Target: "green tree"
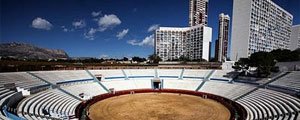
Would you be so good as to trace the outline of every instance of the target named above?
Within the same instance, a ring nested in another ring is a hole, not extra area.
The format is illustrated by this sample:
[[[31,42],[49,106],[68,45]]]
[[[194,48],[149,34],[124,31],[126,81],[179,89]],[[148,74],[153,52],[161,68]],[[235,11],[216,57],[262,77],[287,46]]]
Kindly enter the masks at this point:
[[[185,62],[192,61],[186,56],[182,55],[179,57],[179,61]]]
[[[240,58],[239,61],[235,62],[234,66],[231,67],[236,70],[237,71],[243,70],[242,71],[242,72],[246,72],[249,68],[249,64],[250,62],[249,58]]]
[[[133,62],[134,61],[141,62],[143,62],[147,60],[144,58],[142,58],[136,56],[132,57]]]
[[[128,61],[129,59],[127,57],[123,57],[123,61]]]
[[[275,65],[275,56],[274,58],[273,54],[266,52],[258,52],[251,54],[250,59],[250,66],[255,67],[257,67],[257,75],[260,77],[266,77],[271,74],[271,70]]]
[[[148,59],[150,60],[150,63],[159,63],[159,61],[163,60],[158,56],[155,54],[151,54],[153,55],[149,55]]]

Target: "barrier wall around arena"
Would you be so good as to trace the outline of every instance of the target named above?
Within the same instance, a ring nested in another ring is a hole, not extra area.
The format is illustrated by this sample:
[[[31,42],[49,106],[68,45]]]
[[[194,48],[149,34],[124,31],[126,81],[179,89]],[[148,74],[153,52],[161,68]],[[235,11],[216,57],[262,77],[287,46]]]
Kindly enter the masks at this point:
[[[89,120],[88,115],[87,117],[86,112],[91,105],[105,99],[117,96],[135,93],[154,93],[152,92],[159,93],[175,93],[191,95],[202,97],[203,97],[214,100],[222,104],[223,105],[230,111],[231,115],[230,120],[245,120],[247,117],[247,113],[244,107],[243,107],[239,104],[229,99],[216,95],[208,93],[193,91],[186,90],[170,89],[134,89],[132,90],[116,91],[113,95],[113,93],[100,94],[102,95],[95,96],[91,99],[87,101],[85,101],[81,103],[76,107],[76,111],[75,112],[76,118],[84,118]]]

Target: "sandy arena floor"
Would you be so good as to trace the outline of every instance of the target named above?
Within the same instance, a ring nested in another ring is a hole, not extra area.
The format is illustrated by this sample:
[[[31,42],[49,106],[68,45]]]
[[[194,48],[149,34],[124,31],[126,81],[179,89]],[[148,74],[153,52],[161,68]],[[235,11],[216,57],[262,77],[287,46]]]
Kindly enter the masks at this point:
[[[230,117],[230,111],[226,107],[219,103],[209,99],[203,99],[199,97],[195,96],[187,95],[183,95],[167,93],[144,93],[140,94],[125,95],[109,98],[98,102],[90,106],[89,113],[89,117],[93,120],[228,120]]]

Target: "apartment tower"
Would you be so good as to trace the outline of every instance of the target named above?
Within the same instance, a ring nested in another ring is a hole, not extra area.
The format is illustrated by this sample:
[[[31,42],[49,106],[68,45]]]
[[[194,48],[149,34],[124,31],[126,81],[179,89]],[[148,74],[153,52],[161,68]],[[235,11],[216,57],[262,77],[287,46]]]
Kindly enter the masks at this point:
[[[207,21],[208,15],[208,0],[190,0],[189,11],[189,26],[191,26],[202,25],[200,24],[207,26],[208,19]]]
[[[253,53],[263,51],[269,52],[275,49],[289,49],[290,43],[291,29],[293,17],[290,13],[285,10],[270,0],[234,0],[233,3],[232,33],[231,38],[232,38],[231,43],[231,60],[237,61],[240,58],[245,58],[249,57]]]
[[[174,60],[178,60],[181,56],[187,58],[191,60],[205,60],[209,61],[210,45],[212,34],[212,29],[209,27],[207,27],[207,10],[208,0],[190,0],[189,23],[189,27],[161,27],[155,31],[154,45],[155,45],[154,49],[154,53],[158,55],[163,61]]]
[[[156,54],[164,61],[173,60],[177,60],[182,56],[190,59],[191,60],[209,60],[209,45],[211,41],[212,31],[211,27],[207,27],[202,25],[196,25],[198,26],[186,27],[161,27],[155,31],[155,54]]]
[[[215,54],[215,59],[219,61],[219,62],[223,62],[226,61],[228,53],[228,49],[229,29],[230,19],[229,15],[224,15],[226,14],[222,13],[219,16],[219,25],[218,40],[216,40],[216,44],[215,45],[216,49]]]

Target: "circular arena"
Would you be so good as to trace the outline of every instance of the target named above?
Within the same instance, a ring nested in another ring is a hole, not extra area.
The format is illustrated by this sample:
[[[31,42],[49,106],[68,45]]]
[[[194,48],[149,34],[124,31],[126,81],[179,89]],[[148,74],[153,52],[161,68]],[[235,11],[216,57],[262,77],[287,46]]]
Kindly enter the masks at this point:
[[[240,106],[232,101],[222,97],[210,94],[180,90],[170,89],[162,89],[158,90],[148,89],[140,89],[134,90],[119,91],[112,94],[103,94],[95,97],[87,102],[80,105],[81,109],[79,107],[79,117],[82,109],[88,112],[87,116],[89,119],[96,120],[102,119],[109,120],[113,120],[122,119],[129,120],[152,119],[158,119],[171,120],[178,119],[182,120],[199,119],[224,120],[234,119],[234,114],[236,113],[240,115],[246,114],[245,112],[236,112],[236,111],[246,111]]]
[[[300,85],[300,71],[281,72],[270,79],[250,82],[236,79],[238,73],[233,71],[225,70],[183,69],[108,69],[106,70],[72,70],[50,71],[34,71],[22,72],[0,73],[0,102],[1,108],[0,119],[13,119],[17,120],[30,119],[38,120],[43,119],[102,119],[109,120],[126,119],[130,120],[145,119],[167,119],[171,120],[176,119],[200,119],[225,120],[229,119],[248,120],[276,119],[293,120],[300,120],[300,101],[299,97]]]
[[[96,103],[89,107],[89,118],[96,120],[102,119],[105,120],[123,119],[130,120],[153,119],[162,119],[167,120],[174,119],[178,119],[182,120],[187,119],[187,120],[192,119],[205,119],[224,120],[228,120],[230,117],[230,113],[228,109],[221,104],[212,100],[208,99],[199,99],[199,97],[192,96],[188,95],[170,94],[162,93],[159,94],[155,93],[142,93],[138,94],[132,94],[119,96],[110,98]]]

